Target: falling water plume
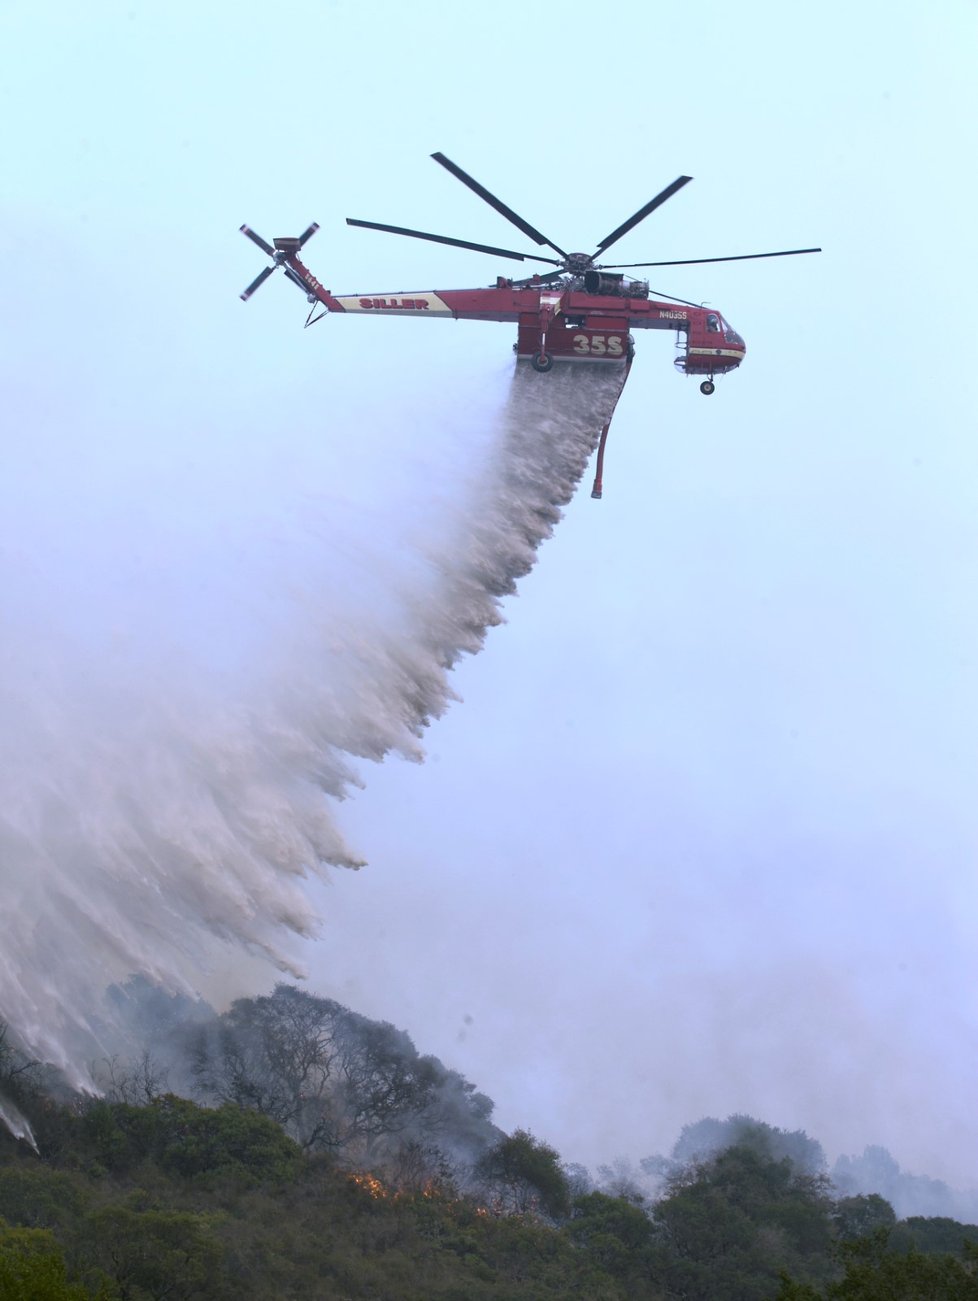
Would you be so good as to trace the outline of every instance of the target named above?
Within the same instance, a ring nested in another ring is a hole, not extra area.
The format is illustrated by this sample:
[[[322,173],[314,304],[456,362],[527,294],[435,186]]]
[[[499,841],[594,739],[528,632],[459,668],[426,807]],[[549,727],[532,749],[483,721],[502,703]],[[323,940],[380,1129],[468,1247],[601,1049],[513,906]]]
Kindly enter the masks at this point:
[[[200,603],[203,651],[183,652],[170,637],[167,611],[154,612],[145,652],[133,660],[124,635],[98,638],[97,616],[84,611],[63,643],[50,635],[46,597],[21,554],[18,633],[7,643],[0,701],[5,728],[0,819],[0,1012],[26,1051],[63,1069],[78,1087],[92,1087],[85,1065],[111,1046],[113,1031],[103,995],[107,986],[136,972],[174,992],[233,998],[243,971],[269,964],[299,975],[289,953],[288,935],[314,936],[318,924],[302,882],[325,865],[359,866],[335,820],[335,802],[360,781],[354,762],[395,753],[420,759],[423,730],[453,699],[450,670],[462,654],[474,654],[569,501],[621,390],[622,367],[566,365],[542,376],[521,364],[493,427],[487,461],[460,505],[386,584],[366,570],[356,620],[338,618],[314,584],[301,585],[290,571],[277,580],[275,636],[264,637],[260,607],[241,633],[222,635],[221,618]],[[305,533],[301,546],[324,548],[324,524]],[[31,1136],[7,1104],[0,1113],[9,1129]]]
[[[0,1121],[14,1137],[28,1143],[34,1151],[38,1154],[38,1147],[29,1123],[11,1102],[0,1095]]]

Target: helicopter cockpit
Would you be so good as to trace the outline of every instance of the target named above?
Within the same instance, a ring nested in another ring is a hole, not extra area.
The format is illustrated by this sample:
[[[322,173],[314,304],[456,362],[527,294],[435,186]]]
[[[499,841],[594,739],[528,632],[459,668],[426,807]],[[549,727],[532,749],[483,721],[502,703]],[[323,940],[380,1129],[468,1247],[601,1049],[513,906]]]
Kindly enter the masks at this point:
[[[719,313],[711,312],[706,315],[706,329],[708,334],[715,333],[721,335],[725,343],[741,348],[745,347],[744,340],[740,334],[729,325]]]
[[[716,311],[709,309],[690,309],[687,330],[676,338],[681,353],[674,359],[675,366],[685,374],[702,376],[701,391],[710,395],[715,389],[714,381],[715,375],[727,373],[741,364],[746,352],[746,345],[742,336]]]

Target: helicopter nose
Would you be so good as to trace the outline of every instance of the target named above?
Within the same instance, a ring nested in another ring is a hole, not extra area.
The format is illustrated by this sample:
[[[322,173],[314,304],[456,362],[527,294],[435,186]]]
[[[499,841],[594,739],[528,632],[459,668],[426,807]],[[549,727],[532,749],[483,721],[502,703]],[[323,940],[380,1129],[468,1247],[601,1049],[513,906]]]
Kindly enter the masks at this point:
[[[746,355],[746,345],[742,336],[735,330],[728,326],[724,332],[724,359],[727,369],[731,369],[739,365]]]

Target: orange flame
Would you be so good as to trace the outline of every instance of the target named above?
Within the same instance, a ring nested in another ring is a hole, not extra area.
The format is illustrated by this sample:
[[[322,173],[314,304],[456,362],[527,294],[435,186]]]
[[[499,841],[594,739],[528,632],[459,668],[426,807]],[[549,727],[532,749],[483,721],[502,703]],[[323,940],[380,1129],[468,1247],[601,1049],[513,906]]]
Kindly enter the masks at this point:
[[[371,1174],[367,1173],[356,1173],[349,1176],[351,1182],[368,1192],[370,1196],[376,1199],[388,1198],[388,1191],[381,1181]]]
[[[378,1178],[370,1172],[358,1172],[348,1174],[348,1180],[357,1187],[361,1189],[374,1199],[396,1201],[406,1197],[419,1195],[427,1199],[442,1199],[457,1204],[465,1202],[465,1197],[456,1197],[448,1198],[434,1179],[429,1179],[421,1189],[414,1191],[402,1189],[392,1191]],[[481,1217],[498,1216],[503,1212],[500,1205],[492,1208],[481,1206],[474,1207],[475,1213]]]

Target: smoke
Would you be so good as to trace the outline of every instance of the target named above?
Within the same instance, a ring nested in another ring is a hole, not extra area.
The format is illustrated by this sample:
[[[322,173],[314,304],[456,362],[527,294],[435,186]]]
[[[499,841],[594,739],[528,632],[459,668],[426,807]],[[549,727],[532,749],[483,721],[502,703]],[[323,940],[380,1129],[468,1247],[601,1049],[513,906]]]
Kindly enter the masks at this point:
[[[483,464],[421,504],[438,518],[409,518],[400,531],[327,505],[315,490],[255,498],[245,520],[226,524],[192,484],[177,492],[156,476],[144,492],[115,493],[111,460],[86,470],[102,492],[71,493],[79,469],[32,455],[29,433],[7,484],[1,545],[7,588],[0,711],[6,741],[0,761],[0,1012],[25,1050],[59,1066],[79,1087],[92,1087],[85,1064],[112,1044],[111,1013],[102,997],[107,986],[137,972],[173,992],[227,999],[255,967],[297,973],[288,937],[316,935],[317,919],[303,889],[304,879],[329,865],[356,868],[361,862],[337,823],[336,804],[359,778],[357,759],[380,760],[392,751],[419,760],[424,729],[453,699],[450,670],[462,654],[474,654],[569,500],[621,389],[621,368],[566,366],[542,376],[519,366],[506,404],[494,412]]]

